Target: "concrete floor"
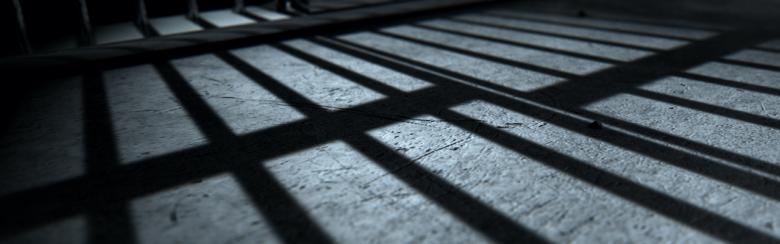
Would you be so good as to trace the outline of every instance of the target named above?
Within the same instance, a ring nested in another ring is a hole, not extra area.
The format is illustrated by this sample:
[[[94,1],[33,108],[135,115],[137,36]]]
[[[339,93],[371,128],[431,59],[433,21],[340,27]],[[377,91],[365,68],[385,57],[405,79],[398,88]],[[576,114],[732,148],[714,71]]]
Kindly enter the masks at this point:
[[[666,20],[654,24],[626,17],[576,17],[575,12],[548,13],[515,5],[506,5],[328,37],[310,37],[77,76],[50,82],[26,96],[0,143],[1,243],[283,243],[287,242],[390,243],[518,243],[522,241],[576,243],[697,243],[730,242],[777,243],[780,237],[780,33]]]

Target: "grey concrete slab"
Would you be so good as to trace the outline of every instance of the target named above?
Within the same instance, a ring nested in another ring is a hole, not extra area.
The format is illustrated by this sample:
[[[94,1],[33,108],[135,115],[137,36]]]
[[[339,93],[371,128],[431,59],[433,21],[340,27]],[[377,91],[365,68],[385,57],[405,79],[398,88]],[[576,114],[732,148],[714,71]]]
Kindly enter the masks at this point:
[[[207,22],[215,26],[220,27],[226,27],[242,25],[248,24],[255,23],[255,21],[246,17],[240,15],[236,13],[229,9],[223,10],[217,10],[201,12],[200,17]]]
[[[457,30],[478,35],[484,36],[533,45],[584,54],[616,61],[630,61],[651,55],[651,52],[607,45],[590,43],[568,39],[536,34],[526,33],[521,32],[481,26],[444,20],[433,20],[421,22],[422,25],[442,28],[452,30]]]
[[[773,66],[779,68],[774,71],[780,71],[780,63],[777,61],[780,60],[780,53],[770,52],[758,50],[744,50],[725,57],[725,59],[732,60],[740,61],[749,63],[753,63],[763,65]]]
[[[15,236],[14,237],[2,240],[3,243],[15,244],[38,243],[84,243],[88,242],[88,234],[85,230],[88,228],[86,220],[84,216],[75,216],[66,219],[54,222],[33,230],[26,231]]]
[[[143,65],[108,71],[103,74],[111,119],[114,127],[120,161],[125,165],[143,159],[166,154],[191,147],[208,143],[191,119],[174,97],[161,77],[151,65]]]
[[[473,51],[527,64],[546,68],[576,75],[584,75],[608,68],[610,64],[574,57],[537,50],[498,43],[429,30],[418,28],[405,26],[382,29],[385,31],[407,37],[431,42],[457,48],[468,51]]]
[[[290,16],[273,11],[261,7],[255,6],[249,6],[244,9],[247,13],[248,13],[260,18],[271,21],[286,19],[290,18]]]
[[[369,33],[358,33],[341,36],[341,38],[360,44],[378,48],[389,52],[450,70],[459,73],[473,76],[522,91],[528,91],[555,84],[563,80],[557,77],[483,60],[451,52],[414,44],[406,41],[391,38]]]
[[[384,96],[337,75],[280,51],[270,46],[263,46],[254,47],[232,51],[239,57],[273,78],[304,96],[321,107],[331,111],[355,106],[380,99]]]
[[[18,116],[9,117],[8,131],[12,132],[2,138],[0,171],[5,173],[0,178],[0,195],[54,183],[74,177],[81,176],[85,173],[84,136],[82,113],[82,80],[79,76],[60,80],[49,86],[44,87],[23,100],[19,101]]]
[[[414,118],[419,121],[428,121],[422,125],[400,123],[370,131],[371,135],[411,157],[425,167],[485,202],[497,208],[514,220],[539,232],[553,242],[645,241],[650,240],[663,242],[666,238],[693,241],[712,241],[705,236],[691,232],[671,221],[631,204],[562,175],[542,164],[495,144],[488,138],[481,138],[448,123],[446,119],[425,116]],[[565,136],[569,134],[554,132],[546,122],[532,119],[480,101],[476,101],[457,106],[452,109],[495,127],[552,146],[573,138],[560,139],[556,135]]]
[[[543,32],[598,40],[611,42],[628,45],[665,50],[675,48],[686,44],[688,41],[675,40],[657,37],[652,37],[623,33],[568,26],[517,19],[488,16],[489,15],[477,15],[470,14],[458,16],[455,19],[467,20],[496,25]]]
[[[283,43],[298,50],[317,57],[352,71],[363,74],[380,82],[405,92],[411,92],[433,86],[430,83],[392,70],[360,59],[311,42],[306,40],[295,40]]]
[[[144,37],[140,30],[136,27],[134,23],[130,22],[124,22],[115,24],[103,26],[97,26],[94,31],[95,38],[96,44],[102,44],[118,42],[134,40],[141,39]]]
[[[780,78],[780,72],[777,72],[763,69],[731,64],[727,64],[718,62],[709,62],[688,70],[685,72],[704,76],[724,79],[732,81],[766,87],[776,89],[780,88],[780,84],[776,81]]]
[[[305,118],[305,116],[293,109],[291,105],[281,100],[213,55],[204,55],[172,61],[173,66],[218,114],[227,124],[234,134],[240,135],[284,124]]]
[[[550,20],[566,19],[583,25],[538,24],[532,21],[492,22],[630,44],[642,43],[667,50],[656,52],[454,22],[442,17],[419,22],[423,25],[491,37],[481,38],[407,24],[336,35],[344,46],[323,37],[295,38],[278,43],[266,43],[102,71],[99,80],[77,77],[49,82],[22,94],[0,141],[0,207],[3,211],[0,243],[85,243],[102,234],[125,233],[140,243],[280,243],[312,239],[301,229],[321,231],[319,240],[340,243],[488,243],[530,236],[556,243],[711,243],[761,241],[768,244],[780,240],[780,149],[780,133],[774,123],[780,119],[780,72],[775,68],[780,55],[751,47],[771,39],[748,31],[726,40],[728,51],[719,50],[705,39],[716,32],[600,19],[551,16]],[[704,59],[676,49],[690,47],[726,54]],[[397,56],[370,54],[350,42]],[[632,62],[646,57],[665,58],[656,62]],[[678,41],[660,41],[663,33]],[[480,11],[473,19],[488,20]],[[570,91],[571,87],[588,89],[584,92]],[[106,107],[94,98],[104,96]],[[105,93],[90,85],[105,86]]]
[[[141,243],[281,243],[269,224],[251,204],[250,200],[230,174],[222,174],[173,189],[135,199],[130,203],[131,214],[140,244]]]
[[[170,16],[166,17],[154,18],[150,19],[150,24],[155,31],[162,35],[167,35],[199,31],[204,29],[195,23],[188,19],[183,15],[178,16]]]
[[[771,49],[780,51],[780,40],[773,40],[761,44],[758,46]]]
[[[528,11],[516,10],[509,11],[503,10],[494,10],[487,13],[497,13],[503,16],[513,16],[531,19],[532,20],[541,20],[575,25],[617,30],[658,35],[665,36],[699,40],[708,38],[713,36],[717,33],[711,31],[692,28],[676,27],[670,27],[661,25],[657,25],[608,20],[596,18],[579,18],[571,16],[567,16],[560,14],[552,14],[536,13]]]
[[[275,159],[265,164],[278,180],[307,208],[317,221],[321,225],[340,243],[396,243],[419,242],[486,242],[486,240],[453,217],[381,168],[369,159],[342,142],[334,142],[304,151]]]

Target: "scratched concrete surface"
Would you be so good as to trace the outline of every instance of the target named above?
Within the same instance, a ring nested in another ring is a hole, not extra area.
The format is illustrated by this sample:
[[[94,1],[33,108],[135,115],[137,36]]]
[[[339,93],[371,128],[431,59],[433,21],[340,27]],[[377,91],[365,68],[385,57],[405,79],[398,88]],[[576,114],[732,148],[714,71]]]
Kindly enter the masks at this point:
[[[384,243],[516,243],[522,241],[573,243],[648,243],[779,242],[780,234],[780,32],[714,26],[659,23],[622,18],[577,17],[576,11],[536,12],[517,4],[448,15],[335,36],[303,38],[105,71],[50,82],[24,97],[0,143],[1,243],[282,243],[289,242]]]

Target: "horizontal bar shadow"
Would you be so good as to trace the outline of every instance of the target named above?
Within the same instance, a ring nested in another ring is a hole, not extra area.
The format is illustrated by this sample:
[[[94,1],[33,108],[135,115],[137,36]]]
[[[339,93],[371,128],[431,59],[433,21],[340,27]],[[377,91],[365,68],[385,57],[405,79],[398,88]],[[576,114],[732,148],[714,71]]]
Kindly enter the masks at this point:
[[[666,216],[682,222],[692,227],[706,232],[725,240],[743,240],[740,238],[755,238],[759,240],[777,240],[758,231],[697,207],[665,195],[645,187],[626,180],[615,175],[613,180],[621,183],[608,183],[596,184],[610,191],[641,205],[658,211]],[[601,179],[603,174],[611,174],[578,161],[576,167],[599,176],[595,177],[589,173],[581,174],[580,170],[569,168],[570,163],[560,163],[557,167],[563,167],[567,172],[574,171],[577,177],[592,183]],[[707,168],[715,167],[722,174],[715,174],[716,178],[729,182],[736,177],[744,180],[740,184],[744,189],[745,185],[744,179],[752,177],[748,175],[741,175],[723,178],[723,173],[730,175],[734,173],[721,165],[715,163]],[[336,49],[374,62],[377,58],[345,48],[341,48],[336,45],[330,45],[324,41],[319,42]],[[518,142],[519,138],[507,134],[506,138],[511,138],[512,142],[499,143],[509,148],[514,148],[518,145],[526,144],[531,142]],[[534,112],[524,111],[518,107],[516,100],[506,100],[497,105],[514,107],[515,111],[528,114]],[[460,116],[455,118],[443,117],[447,121],[458,123],[467,123],[474,120]],[[496,99],[497,94],[481,93],[475,90],[475,96],[491,101]],[[392,65],[388,65],[393,69],[419,78],[418,71],[398,69]],[[674,164],[690,170],[697,171],[691,164],[681,164],[678,159]],[[574,122],[567,122],[567,124],[558,124],[565,128],[579,130],[572,127]],[[491,139],[495,133],[482,133],[485,131],[473,133],[482,135]],[[660,160],[667,160],[678,156],[668,155]],[[358,45],[351,45],[356,48],[372,51]],[[549,155],[548,149],[539,149],[545,151],[542,155]],[[550,163],[549,158],[540,158],[540,160]],[[626,189],[626,185],[633,185],[639,188],[630,187]],[[346,43],[343,45],[350,45],[347,41],[337,41]],[[704,174],[709,174],[713,170],[707,170]],[[479,128],[490,127],[485,124]],[[640,150],[639,153],[647,153],[649,152]],[[569,158],[564,161],[577,160]],[[385,65],[380,60],[379,65]],[[637,147],[644,147],[648,145],[640,145]],[[698,221],[706,218],[708,221]],[[465,129],[470,126],[461,126]],[[443,114],[440,110],[437,114]],[[759,191],[765,194],[767,191]],[[658,205],[660,199],[662,205]],[[385,54],[381,56],[391,56]],[[730,233],[726,232],[738,230]],[[693,216],[689,215],[694,212]]]
[[[661,144],[632,136],[618,131],[608,130],[600,134],[592,134],[582,126],[582,122],[565,114],[538,108],[496,94],[492,92],[481,92],[473,87],[463,85],[461,89],[468,89],[477,94],[478,99],[489,101],[504,107],[559,126],[573,131],[658,160],[683,169],[709,177],[776,200],[780,200],[780,183],[773,179],[752,173],[680,150],[667,147]],[[552,104],[539,98],[538,92],[526,93],[469,76],[460,74],[427,64],[401,57],[379,50],[342,40],[336,39],[335,41],[366,51],[372,54],[363,54],[322,41],[319,43],[353,54],[362,58],[420,79],[431,80],[419,71],[406,69],[401,65],[394,65],[387,61],[377,59],[371,55],[380,55],[431,71],[459,79],[465,82],[485,87],[521,98],[554,107],[569,106],[568,104]],[[437,81],[440,87],[457,86],[456,82]],[[550,120],[540,114],[555,114],[556,120]],[[776,168],[774,166],[757,162],[762,166],[757,169]],[[656,138],[662,141],[664,138]]]
[[[432,173],[409,160],[372,138],[360,132],[356,132],[349,128],[332,128],[341,132],[345,141],[397,178],[408,184],[426,197],[432,200],[476,230],[482,233],[487,237],[499,243],[515,243],[528,241],[536,243],[543,243],[547,241],[535,233],[521,226],[505,216]],[[294,102],[306,99],[294,91],[284,88],[280,82],[265,74],[231,54],[223,53],[218,55],[243,73],[268,88],[270,92],[286,102]],[[355,81],[370,87],[376,87],[375,80],[367,79],[363,76],[348,70],[334,69],[333,64],[322,66],[343,74],[345,73]],[[321,108],[310,108],[302,111],[309,117],[325,115],[327,111]],[[294,50],[289,54],[302,57],[306,60],[320,60],[316,63],[321,64],[325,61]],[[285,51],[291,51],[290,48],[279,45],[274,45]],[[398,95],[395,91],[383,90]],[[431,187],[432,182],[436,187]]]
[[[466,24],[489,27],[511,31],[529,33],[547,36],[572,40],[590,43],[595,43],[605,45],[625,48],[653,52],[663,51],[662,49],[642,46],[618,42],[585,37],[566,34],[557,33],[550,31],[542,31],[526,28],[516,26],[504,25],[476,21],[460,18],[448,18],[447,20]]]
[[[716,62],[739,66],[743,66],[752,68],[765,70],[780,73],[780,59],[774,60],[776,61],[778,66],[775,66],[753,62],[739,60],[731,59],[724,59],[726,58],[718,60]]]
[[[439,114],[439,118],[449,121],[454,125],[537,161],[545,165],[556,169],[561,172],[593,185],[601,189],[619,196],[624,199],[649,209],[704,232],[719,239],[730,242],[778,243],[780,240],[764,233],[709,211],[690,204],[619,176],[591,165],[587,163],[510,134],[506,132],[475,121],[469,121],[467,117],[447,109]]]
[[[397,34],[384,31],[376,31],[371,33],[373,33],[391,38],[398,39],[418,44],[452,52],[463,55],[507,65],[527,70],[568,79],[573,79],[579,76],[569,73],[552,69],[529,63],[525,63],[491,55],[463,49],[429,41],[418,39]]]
[[[761,160],[756,159],[736,153],[714,147],[667,133],[645,127],[629,122],[609,117],[581,109],[574,109],[573,113],[586,116],[592,119],[635,133],[649,137],[661,141],[707,154],[724,160],[731,161],[740,165],[774,175],[780,176],[780,166]],[[470,77],[451,72],[425,64],[419,63],[411,63],[414,65],[424,68],[444,73],[450,76],[454,77],[480,85],[486,86],[522,99],[526,99],[550,106],[555,107],[559,105],[547,102],[540,99],[532,93],[527,93],[514,90],[510,88],[497,85]],[[403,72],[415,72],[393,64],[365,55],[361,55],[360,57],[380,65]],[[311,40],[326,46],[346,52],[350,51],[335,45],[329,44],[320,40]],[[320,60],[312,63],[320,64],[328,61]],[[417,76],[421,79],[427,79],[431,80],[430,77]],[[411,60],[405,60],[409,62],[416,62]],[[391,94],[390,91],[385,94]]]
[[[568,56],[605,63],[610,64],[618,64],[624,62],[619,60],[598,56],[580,53],[558,49],[529,44],[506,39],[487,36],[485,35],[468,33],[463,31],[447,29],[428,25],[418,24],[411,24],[411,26],[434,31],[452,34],[467,37],[488,41],[514,46],[538,50]]]
[[[740,82],[697,74],[687,73],[680,73],[673,75],[675,76],[702,82],[718,85],[747,90],[749,91],[771,95],[780,96],[780,89],[777,89],[769,87]]]
[[[780,129],[780,121],[773,119],[740,111],[699,102],[684,98],[677,97],[659,93],[646,91],[624,86],[617,84],[612,86],[603,86],[604,90],[613,90],[615,94],[624,92],[648,98],[653,100],[666,102],[680,106],[685,107],[742,121],[759,125]],[[464,55],[496,62],[520,68],[543,73],[573,80],[580,77],[559,71],[536,66],[496,57],[458,48],[453,48],[440,44],[380,31],[375,33],[424,45],[454,52]],[[432,68],[429,64],[424,66]],[[440,68],[435,68],[438,70],[444,70]],[[586,83],[580,86],[587,86]],[[443,71],[449,73],[454,73],[452,72]]]
[[[677,36],[665,35],[661,34],[630,30],[614,28],[596,26],[584,24],[578,24],[569,22],[549,20],[540,18],[513,15],[499,12],[489,11],[480,13],[489,16],[511,19],[515,19],[527,21],[551,24],[574,27],[613,32],[618,33],[637,35],[645,36],[649,37],[662,38],[683,41],[696,41],[696,39],[690,38],[686,38]]]
[[[255,158],[247,156],[242,149],[249,146],[242,146],[240,138],[233,134],[227,125],[175,68],[168,62],[154,64],[166,83],[199,128],[211,142],[211,146],[217,149],[219,154],[225,155],[212,162],[227,164],[239,184],[250,198],[254,205],[270,224],[275,233],[286,242],[293,243],[333,243],[332,239],[326,233],[307,213],[304,209],[266,169]]]
[[[711,114],[726,117],[744,122],[776,129],[780,129],[780,120],[770,118],[719,106],[709,104],[688,99],[650,91],[638,89],[631,89],[626,91],[626,93],[638,96],[657,101],[665,102],[687,108],[692,109]]]

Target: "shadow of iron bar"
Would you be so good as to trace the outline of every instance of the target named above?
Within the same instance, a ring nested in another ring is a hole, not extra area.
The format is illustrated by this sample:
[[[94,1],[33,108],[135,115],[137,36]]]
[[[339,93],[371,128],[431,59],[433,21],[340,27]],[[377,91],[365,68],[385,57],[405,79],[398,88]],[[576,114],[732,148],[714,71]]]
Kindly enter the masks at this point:
[[[696,39],[690,38],[686,38],[678,36],[666,35],[656,33],[652,33],[634,30],[629,30],[625,29],[596,26],[592,24],[578,23],[574,23],[567,21],[557,21],[539,18],[515,15],[491,11],[486,11],[479,14],[501,18],[514,19],[534,22],[559,25],[597,30],[628,34],[645,36],[659,38],[663,38],[684,41],[697,41]],[[560,15],[551,14],[550,16],[561,17]],[[597,17],[596,20],[600,20]]]
[[[612,14],[608,15],[601,14],[598,12],[594,12],[595,16],[591,16],[592,19],[596,19],[604,21],[621,22],[642,25],[655,26],[669,28],[683,29],[699,31],[719,32],[729,29],[724,27],[717,27],[710,25],[695,24],[690,22],[680,21],[673,19],[652,19],[644,17],[638,17],[640,18],[633,17],[617,16]],[[538,13],[554,15],[563,15],[562,13],[554,10],[534,9],[534,13]],[[522,11],[511,11],[501,10],[500,12],[514,15],[513,12],[518,12],[522,13]],[[673,20],[676,23],[672,23]]]
[[[197,92],[170,63],[165,62],[154,65],[174,95],[181,103],[188,115],[190,115],[198,128],[209,139],[211,146],[216,148],[225,156],[220,158],[225,161],[215,161],[211,163],[222,163],[230,165],[232,173],[244,191],[251,199],[259,212],[271,223],[271,228],[287,243],[333,243],[332,239],[325,232],[306,212],[303,208],[265,168],[252,158],[244,158],[240,150],[236,150],[238,139],[231,131],[229,127],[217,114],[200,96]]]
[[[563,50],[535,45],[533,44],[527,44],[515,41],[509,40],[477,34],[467,33],[468,32],[454,30],[421,24],[410,24],[412,26],[424,29],[446,33],[468,37],[488,41],[520,47],[534,49],[557,54],[578,58],[591,60],[614,65],[622,63],[624,61],[609,58]]]
[[[664,94],[634,89],[635,84],[613,83],[614,84],[600,86],[600,92],[608,92],[617,94],[623,92],[673,104],[705,112],[739,120],[754,124],[761,125],[773,128],[780,128],[780,121],[774,119],[756,115],[740,111],[699,102],[688,99],[676,97]],[[528,69],[532,71],[541,72],[560,77],[566,78],[570,80],[567,84],[579,79],[587,79],[587,76],[583,78],[555,70],[544,69],[532,65],[520,63],[515,61],[496,57],[458,48],[450,47],[440,44],[385,32],[380,31],[375,33],[393,38],[400,39],[419,44],[450,51],[474,57],[488,60],[520,68]],[[587,85],[579,85],[580,90],[588,89]]]
[[[409,37],[385,31],[376,31],[371,33],[373,33],[392,38],[403,40],[410,42],[428,46],[443,50],[451,51],[452,52],[490,61],[516,67],[523,69],[568,79],[573,79],[579,77],[574,74],[545,67],[531,63],[527,63],[516,61],[501,57],[499,57],[489,54],[485,54],[474,51],[466,50],[461,48],[419,39]]]
[[[108,99],[101,73],[90,73],[83,76],[82,84],[82,99],[84,106],[83,128],[85,135],[85,161],[87,173],[91,175],[100,175],[109,172],[116,167],[120,167],[115,137],[109,108]],[[136,243],[135,230],[127,203],[122,201],[107,201],[99,200],[89,205],[87,213],[88,241],[92,243]]]
[[[583,125],[586,122],[561,113],[539,107],[511,98],[463,84],[449,81],[445,83],[435,82],[441,86],[447,85],[458,86],[457,89],[468,89],[473,93],[479,93],[478,98],[520,113],[543,120],[561,127],[611,144],[667,163],[741,188],[776,200],[780,199],[780,183],[770,178],[754,174],[695,155],[654,142],[628,135],[608,128],[599,134],[588,133]],[[325,40],[317,39],[316,42],[322,45],[336,49],[400,72],[425,80],[430,80],[428,76],[438,76],[434,74],[423,74],[417,69],[410,69],[405,65],[371,56],[380,55],[412,66],[419,67],[441,74],[459,79],[455,76],[463,76],[446,70],[393,55],[379,50],[342,40],[336,40],[336,42],[366,50],[368,54],[357,53],[351,49],[344,48]],[[534,101],[533,95],[517,91],[471,77],[466,77],[463,81],[485,87],[517,97]],[[557,120],[551,120],[539,114],[554,114]]]
[[[366,156],[373,159],[375,163],[415,189],[426,197],[450,212],[476,230],[482,232],[487,237],[499,243],[515,243],[522,241],[545,242],[542,238],[531,231],[519,225],[505,216],[442,179],[438,176],[419,166],[361,132],[350,129],[338,129],[346,142],[360,151]],[[315,104],[296,92],[285,87],[280,82],[245,63],[237,57],[225,52],[216,54],[220,58],[257,83],[284,101],[289,102]],[[309,107],[308,109],[298,109],[308,117],[317,117],[328,113],[325,109]],[[439,188],[430,188],[430,181],[434,182]],[[354,74],[353,78],[360,75]],[[370,81],[366,83],[374,83]]]
[[[778,243],[780,240],[764,233],[704,209],[695,206],[621,177],[560,153],[554,151],[529,141],[511,135],[503,131],[478,122],[466,121],[469,118],[452,111],[448,110],[440,113],[438,117],[452,122],[452,124],[535,160],[543,164],[554,168],[566,174],[593,185],[644,207],[722,240],[730,242]]]
[[[699,102],[683,98],[676,97],[664,94],[636,89],[631,86],[626,86],[622,84],[613,84],[615,85],[600,87],[606,90],[615,90],[615,94],[623,92],[643,97],[705,112],[731,118],[749,123],[775,128],[780,128],[780,121],[773,119],[740,111]],[[479,53],[459,48],[451,47],[440,44],[385,32],[379,31],[374,33],[415,43],[474,57],[533,71],[569,79],[574,80],[580,78],[578,76],[529,64],[522,63],[507,59]]]
[[[227,164],[217,164],[213,162],[229,162],[234,159],[223,154],[222,148],[205,145],[150,158],[113,169],[103,175],[91,175],[79,177],[53,184],[0,196],[0,211],[5,211],[2,216],[10,216],[14,218],[0,218],[0,237],[88,210],[87,205],[94,200],[82,198],[85,194],[106,201],[124,201],[181,185],[193,180],[213,176],[233,169]],[[322,116],[289,123],[243,135],[233,146],[247,158],[254,158],[256,162],[282,155],[292,153],[337,139],[344,133],[339,128],[347,126],[355,131],[367,131],[401,121],[426,112],[417,110],[420,101],[437,101],[444,108],[464,102],[460,99],[452,99],[451,95],[454,91],[449,89],[431,87],[408,93],[405,100],[387,98],[355,107],[333,112]],[[302,110],[317,108],[319,105],[300,102],[287,102],[293,106]],[[299,131],[318,131],[319,137],[299,137]],[[234,66],[246,65],[242,62],[230,64]],[[355,114],[367,115],[356,119]],[[268,138],[285,138],[285,140],[273,140]],[[246,70],[254,70],[252,66],[246,66]],[[261,145],[265,150],[256,150]]]
[[[681,72],[681,73],[674,74],[674,76],[689,79],[708,83],[723,86],[746,90],[754,92],[767,94],[769,95],[780,96],[780,89],[777,89],[769,87],[747,83],[742,82],[738,82],[715,77],[705,76],[699,74],[685,73]]]
[[[778,241],[772,237],[748,227],[713,213],[661,193],[590,165],[586,163],[551,150],[478,122],[471,118],[459,115],[448,110],[437,110],[437,116],[441,119],[517,152],[531,157],[547,165],[613,193],[623,198],[650,209],[721,239],[729,241]],[[373,62],[380,57],[366,57],[372,54],[358,53],[337,43],[333,43],[327,40],[319,39],[315,41],[323,45],[383,66],[383,62]],[[497,95],[490,95],[476,91],[474,87],[457,86],[461,93],[470,92],[489,101],[494,100]],[[528,109],[513,109],[517,112],[528,114],[538,114],[539,112]],[[456,86],[457,83],[443,84],[434,82],[441,86]],[[400,72],[415,76],[406,70],[394,69]],[[361,85],[371,81],[353,80]]]
[[[541,31],[517,26],[503,25],[471,20],[456,17],[454,18],[448,18],[447,20],[471,25],[488,27],[512,31],[522,33],[528,33],[573,40],[585,42],[619,47],[652,52],[662,51],[661,49],[642,46],[618,42],[585,37],[568,34],[557,33],[550,31]]]
[[[780,73],[780,64],[776,64],[776,66],[775,66],[764,64],[753,62],[744,61],[731,59],[721,59],[716,62],[729,64],[739,66],[743,66],[752,68],[765,70]]]
[[[2,235],[26,226],[34,225],[85,210],[80,194],[104,196],[109,200],[125,200],[181,184],[190,180],[228,170],[227,166],[213,163],[232,160],[221,156],[212,156],[208,154],[219,154],[219,149],[208,147],[199,147],[177,152],[124,166],[120,169],[113,169],[108,176],[93,176],[83,177],[3,197],[1,201],[5,211],[18,210],[24,213],[53,213],[51,216],[43,215],[16,222],[12,219],[3,220],[3,226],[13,228],[4,228]],[[463,90],[444,87],[440,87],[433,89],[426,89],[409,94],[411,101],[385,100],[360,106],[351,110],[329,114],[319,119],[315,119],[304,122],[296,122],[243,136],[239,145],[250,145],[254,143],[263,142],[264,138],[287,138],[285,142],[261,144],[268,145],[267,152],[254,151],[245,155],[257,158],[266,158],[295,151],[330,140],[339,132],[329,127],[339,127],[345,124],[354,125],[354,130],[363,131],[396,122],[389,119],[380,122],[368,120],[351,121],[355,116],[350,116],[356,111],[388,111],[387,114],[400,114],[409,115],[419,112],[402,113],[416,107],[415,98],[437,101],[439,104],[432,104],[431,110],[448,107],[466,100],[452,100],[450,95]],[[313,128],[324,128],[324,138],[308,138],[302,139],[288,138],[288,131],[308,130]],[[63,199],[62,206],[53,207],[40,202],[56,202]],[[105,189],[90,189],[90,185],[105,185]],[[179,174],[172,178],[170,171]],[[687,66],[683,63],[675,66]],[[310,105],[295,104],[304,107]],[[156,179],[150,182],[147,178]],[[428,77],[436,81],[435,77]]]
[[[667,103],[703,112],[730,118],[752,124],[764,126],[777,129],[780,129],[780,121],[778,120],[745,112],[691,100],[655,92],[632,88],[624,89],[625,93],[634,95],[657,101],[661,101]]]
[[[624,130],[652,138],[681,147],[707,154],[707,155],[728,161],[734,161],[743,166],[765,172],[776,176],[780,176],[780,166],[764,161],[714,147],[667,133],[645,127],[629,122],[594,113],[586,110],[574,108],[570,108],[572,113],[585,116],[590,118]],[[316,64],[324,68],[342,76],[354,80],[370,80],[370,78],[357,74],[336,65],[331,64],[326,61],[312,57],[299,51],[282,46],[281,49],[311,63]],[[557,107],[557,104],[550,104],[532,97],[525,93],[514,91],[509,88],[494,86],[498,89],[503,92],[527,99],[553,107]],[[388,95],[396,96],[403,93],[391,87],[377,87],[371,83],[362,84],[372,89]]]

